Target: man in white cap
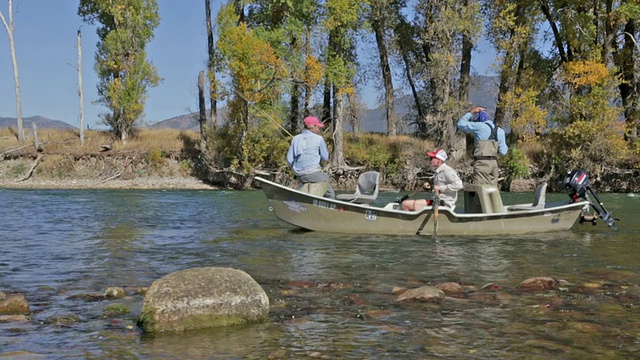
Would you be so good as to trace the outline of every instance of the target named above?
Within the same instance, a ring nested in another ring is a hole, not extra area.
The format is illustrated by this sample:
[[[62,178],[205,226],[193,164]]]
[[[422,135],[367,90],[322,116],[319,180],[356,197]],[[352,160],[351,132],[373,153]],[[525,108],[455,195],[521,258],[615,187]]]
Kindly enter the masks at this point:
[[[447,153],[440,148],[426,154],[431,158],[430,164],[435,170],[435,174],[433,178],[433,188],[429,182],[425,182],[423,186],[426,191],[433,189],[434,193],[439,194],[440,205],[449,207],[453,210],[455,207],[457,199],[457,192],[463,188],[463,183],[455,170],[445,163],[448,157]],[[417,211],[423,209],[424,207],[432,205],[432,200],[420,199],[413,200],[408,199],[402,202],[401,206],[402,210],[411,211]]]
[[[327,182],[329,185],[324,197],[335,198],[335,193],[329,182],[329,176],[321,168],[321,161],[329,161],[329,152],[324,138],[318,134],[320,128],[325,126],[315,117],[309,116],[304,119],[305,129],[299,134],[294,136],[287,154],[287,162],[293,170],[296,177],[301,183],[310,183]]]

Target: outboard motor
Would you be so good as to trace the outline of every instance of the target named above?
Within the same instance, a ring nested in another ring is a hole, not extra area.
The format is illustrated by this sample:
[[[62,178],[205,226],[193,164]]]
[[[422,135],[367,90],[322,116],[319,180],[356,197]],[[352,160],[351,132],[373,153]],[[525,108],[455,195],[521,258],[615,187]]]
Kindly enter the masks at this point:
[[[588,221],[595,225],[598,217],[602,218],[609,227],[613,229],[617,229],[615,222],[616,219],[613,218],[611,212],[607,210],[593,189],[589,187],[589,178],[586,172],[582,170],[573,170],[566,175],[563,182],[565,189],[569,190],[569,195],[573,202],[578,202],[581,198],[588,201],[597,214],[596,216],[581,215],[580,223]],[[589,195],[590,193],[597,202],[597,204],[592,201]]]

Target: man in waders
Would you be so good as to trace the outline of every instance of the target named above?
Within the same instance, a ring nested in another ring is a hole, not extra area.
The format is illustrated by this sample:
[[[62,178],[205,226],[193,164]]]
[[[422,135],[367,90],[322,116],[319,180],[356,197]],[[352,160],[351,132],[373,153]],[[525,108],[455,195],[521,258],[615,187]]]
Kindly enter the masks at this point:
[[[481,107],[476,107],[466,114],[458,121],[457,126],[462,131],[473,134],[475,139],[474,145],[473,184],[488,184],[497,185],[499,176],[497,159],[498,155],[506,155],[508,150],[505,139],[505,132],[491,121],[485,109]]]

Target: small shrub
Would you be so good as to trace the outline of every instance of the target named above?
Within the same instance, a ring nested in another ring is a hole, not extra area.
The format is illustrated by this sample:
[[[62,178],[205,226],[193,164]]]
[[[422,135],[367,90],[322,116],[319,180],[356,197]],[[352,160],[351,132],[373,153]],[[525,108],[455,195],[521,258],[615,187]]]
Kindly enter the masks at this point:
[[[13,177],[16,177],[24,175],[26,173],[27,169],[26,165],[23,163],[19,163],[10,167],[8,174],[9,175]]]
[[[526,178],[530,176],[529,161],[524,151],[518,148],[514,147],[510,147],[509,151],[504,159],[504,165],[507,169],[507,177],[511,179]]]
[[[186,176],[192,173],[192,166],[190,161],[185,159],[186,160],[181,160],[179,164],[179,171],[181,175]]]
[[[146,160],[151,168],[154,169],[158,169],[164,165],[165,161],[166,153],[162,150],[157,148],[153,148],[148,151],[146,156]]]

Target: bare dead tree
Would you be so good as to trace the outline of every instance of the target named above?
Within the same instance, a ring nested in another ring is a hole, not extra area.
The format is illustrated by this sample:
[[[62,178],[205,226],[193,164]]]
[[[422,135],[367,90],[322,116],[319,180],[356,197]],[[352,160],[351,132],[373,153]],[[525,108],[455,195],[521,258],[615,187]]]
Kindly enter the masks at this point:
[[[82,66],[82,55],[81,38],[82,38],[80,29],[77,30],[77,40],[78,62],[78,92],[79,96],[80,116],[80,124],[79,128],[80,140],[81,145],[85,144],[84,143],[84,110],[83,89]]]
[[[23,124],[21,104],[20,86],[18,66],[15,49],[14,36],[14,24],[12,0],[8,0],[8,22],[0,10],[0,18],[7,32],[8,36],[12,61],[13,65],[16,99],[17,120],[18,130],[18,140],[20,144],[24,144],[25,140],[25,133],[23,128]]]

